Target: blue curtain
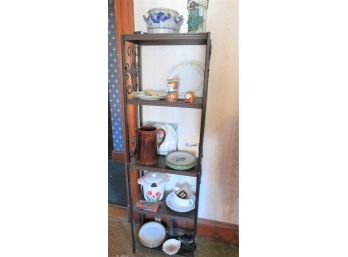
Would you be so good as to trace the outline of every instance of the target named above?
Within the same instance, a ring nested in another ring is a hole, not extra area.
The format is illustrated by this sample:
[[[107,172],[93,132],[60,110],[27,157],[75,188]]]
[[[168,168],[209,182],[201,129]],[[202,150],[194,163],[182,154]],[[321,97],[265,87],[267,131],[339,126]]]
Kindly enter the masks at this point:
[[[108,0],[108,82],[109,98],[111,114],[111,118],[113,137],[114,151],[123,151],[123,141],[122,137],[123,133],[122,128],[120,93],[119,88],[120,84],[117,58],[118,54],[117,50],[116,35],[115,31],[116,31],[115,17],[114,8],[114,0]]]

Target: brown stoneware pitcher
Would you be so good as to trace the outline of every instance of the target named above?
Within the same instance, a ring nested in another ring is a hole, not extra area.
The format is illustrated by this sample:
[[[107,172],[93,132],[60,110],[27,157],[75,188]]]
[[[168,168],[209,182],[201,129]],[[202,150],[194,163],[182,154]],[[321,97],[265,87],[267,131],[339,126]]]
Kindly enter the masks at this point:
[[[157,151],[159,146],[164,142],[166,135],[166,134],[165,130],[151,126],[143,126],[143,127],[137,129],[137,148],[138,162],[143,165],[153,165],[157,163],[158,159]],[[157,142],[157,135],[160,130],[163,134],[163,137],[162,137],[160,142]]]

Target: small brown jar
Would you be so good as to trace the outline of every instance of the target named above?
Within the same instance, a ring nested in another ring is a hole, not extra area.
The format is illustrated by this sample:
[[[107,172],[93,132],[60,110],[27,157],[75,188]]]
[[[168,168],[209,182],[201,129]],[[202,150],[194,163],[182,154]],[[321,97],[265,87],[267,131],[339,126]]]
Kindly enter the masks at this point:
[[[195,96],[193,92],[186,92],[184,98],[184,102],[187,103],[194,103],[195,101]]]

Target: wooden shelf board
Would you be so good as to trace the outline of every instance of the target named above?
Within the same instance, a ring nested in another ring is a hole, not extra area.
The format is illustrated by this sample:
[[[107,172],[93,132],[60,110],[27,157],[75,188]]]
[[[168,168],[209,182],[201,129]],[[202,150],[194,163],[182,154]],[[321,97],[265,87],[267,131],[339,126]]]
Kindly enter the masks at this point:
[[[141,45],[207,45],[208,33],[153,33],[149,34],[134,34],[124,35],[124,40],[129,42],[134,43]]]
[[[169,107],[189,108],[202,109],[203,107],[203,98],[201,97],[197,97],[194,103],[185,103],[183,99],[178,99],[178,101],[174,103],[167,102],[165,99],[159,100],[144,100],[133,98],[134,99],[129,99],[127,100],[127,104],[138,105],[160,106]]]
[[[135,238],[136,244],[136,249],[145,249],[145,251],[149,251],[162,252],[165,256],[165,254],[162,250],[162,243],[159,247],[153,248],[148,248],[142,245],[137,237],[137,233]],[[178,253],[174,255],[170,255],[176,257],[193,257],[194,255],[194,250],[190,251],[184,250],[185,249],[180,249]],[[167,236],[165,240],[169,239]]]
[[[150,166],[143,165],[138,162],[136,156],[135,158],[132,162],[132,164],[131,164],[133,169],[150,171],[166,173],[195,177],[201,174],[197,170],[197,165],[191,169],[185,170],[178,170],[172,169],[166,166],[165,161],[165,156],[159,156],[158,163],[154,165]],[[195,160],[198,162],[198,159]]]
[[[157,213],[149,211],[141,210],[136,207],[136,201],[133,206],[133,211],[137,213],[153,215],[156,217],[163,217],[172,218],[184,221],[192,222],[194,221],[196,209],[192,210],[193,211],[183,213],[179,212],[176,212],[167,207],[166,203],[166,199],[168,195],[166,192],[161,202],[162,203]],[[143,193],[141,199],[145,200],[143,197]]]

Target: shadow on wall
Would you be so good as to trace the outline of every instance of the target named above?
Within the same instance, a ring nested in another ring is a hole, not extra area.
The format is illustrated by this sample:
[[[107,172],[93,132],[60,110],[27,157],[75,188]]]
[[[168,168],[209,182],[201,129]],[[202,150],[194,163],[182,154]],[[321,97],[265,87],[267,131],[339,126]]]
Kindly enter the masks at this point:
[[[237,224],[239,223],[239,149],[239,123],[238,116],[229,116],[224,118],[214,126],[206,126],[206,140],[204,148],[204,156],[215,156],[212,158],[203,158],[203,164],[206,168],[203,172],[202,183],[209,186],[202,193],[202,197],[205,197],[207,203],[212,203],[211,208],[202,208],[201,212],[205,212],[204,216],[213,217],[217,220]]]

